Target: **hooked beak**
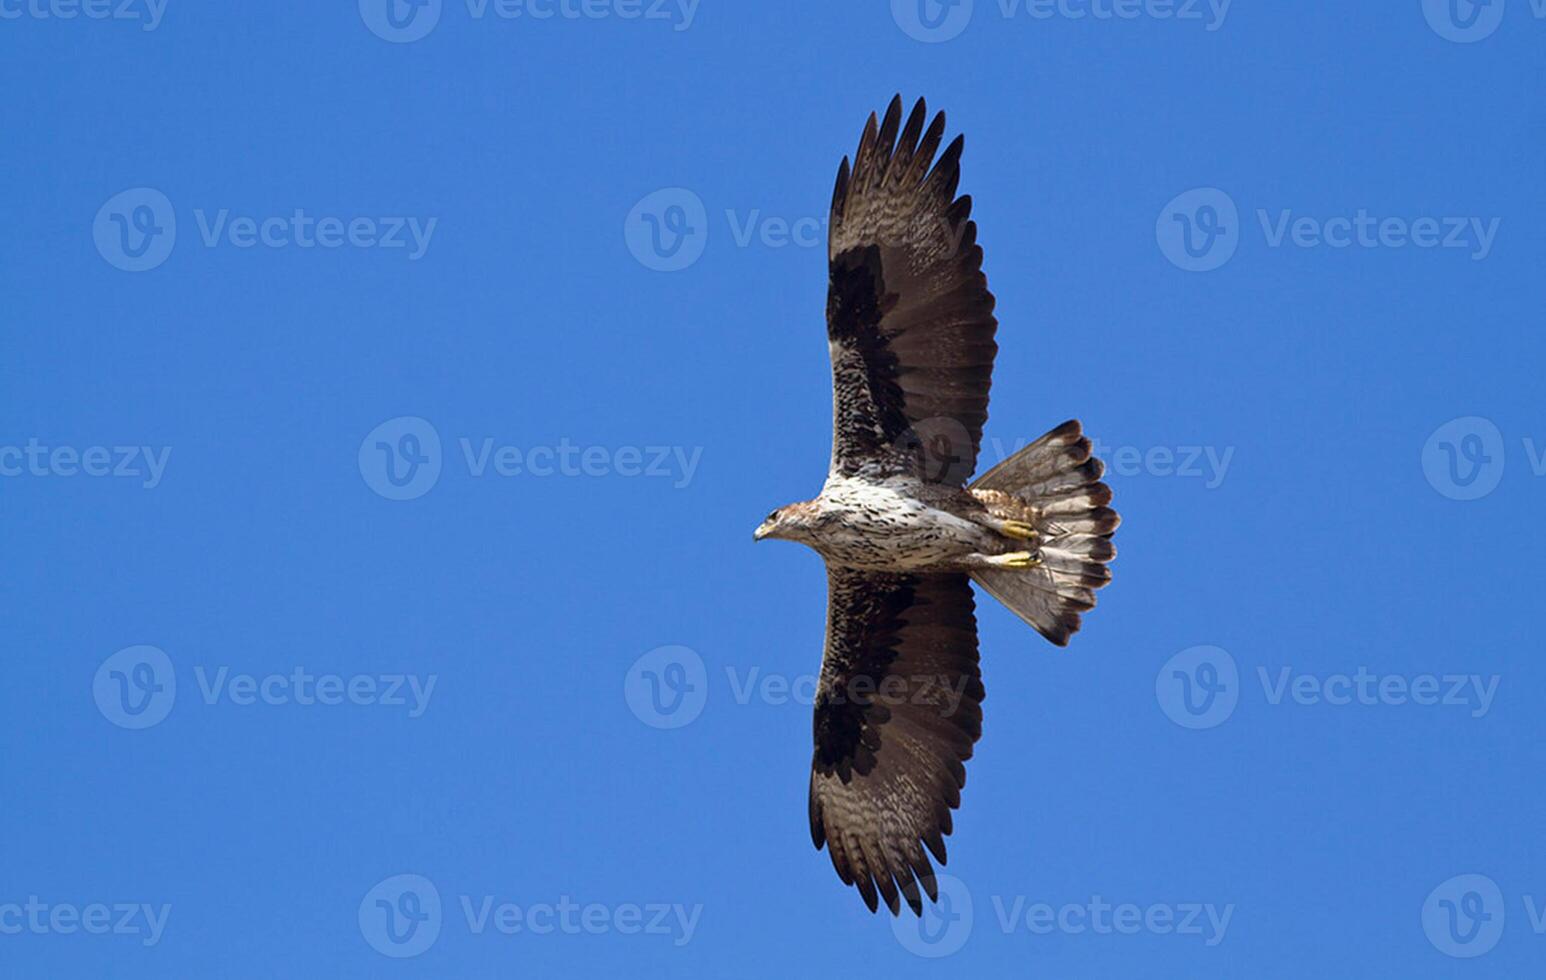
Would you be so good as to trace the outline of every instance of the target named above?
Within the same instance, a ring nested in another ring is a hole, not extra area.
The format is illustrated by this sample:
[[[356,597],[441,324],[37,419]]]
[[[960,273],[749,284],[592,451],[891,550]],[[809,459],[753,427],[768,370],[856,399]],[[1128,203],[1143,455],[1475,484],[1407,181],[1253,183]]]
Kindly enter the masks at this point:
[[[772,530],[771,525],[765,522],[754,529],[754,542],[762,540],[770,534]]]

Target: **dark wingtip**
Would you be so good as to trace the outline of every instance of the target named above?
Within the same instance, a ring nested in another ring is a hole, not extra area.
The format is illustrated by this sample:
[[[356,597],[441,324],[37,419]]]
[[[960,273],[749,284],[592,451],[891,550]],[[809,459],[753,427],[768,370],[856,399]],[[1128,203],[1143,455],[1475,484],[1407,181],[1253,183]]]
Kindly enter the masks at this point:
[[[928,866],[926,861],[922,861],[923,870],[914,869],[918,879],[929,899],[934,902],[938,902],[938,893],[937,880],[933,871]]]
[[[837,214],[846,197],[846,192],[850,177],[850,159],[846,154],[842,160],[836,179],[832,199],[831,210]]]
[[[895,142],[901,123],[902,104],[900,95],[896,95],[888,106],[877,137],[877,151],[881,158],[883,168],[889,168],[889,163],[894,154]]]
[[[942,835],[937,831],[933,831],[927,836],[922,838],[923,842],[936,860],[942,865],[946,864],[946,850]]]
[[[900,914],[900,906],[897,886],[888,870],[882,869],[877,878],[877,882],[880,888],[884,902],[894,918]]]
[[[964,133],[959,133],[951,142],[941,156],[939,166],[943,167],[947,165],[953,167],[958,167],[960,159],[964,150]]]
[[[867,907],[873,914],[878,908],[878,897],[874,882],[867,872],[856,876],[856,884]]]

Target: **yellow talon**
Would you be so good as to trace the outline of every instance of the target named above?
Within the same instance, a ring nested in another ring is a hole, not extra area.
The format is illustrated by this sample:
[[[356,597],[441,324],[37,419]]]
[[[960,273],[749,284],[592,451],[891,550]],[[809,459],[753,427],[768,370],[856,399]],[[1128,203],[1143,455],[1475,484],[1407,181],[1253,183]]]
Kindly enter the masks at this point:
[[[1009,537],[1027,540],[1038,538],[1038,533],[1033,525],[1021,521],[1007,520],[1002,523],[1002,533]]]
[[[1039,560],[1029,552],[1014,552],[999,556],[1000,562],[1006,567],[1014,569],[1028,569],[1033,568],[1040,564]]]

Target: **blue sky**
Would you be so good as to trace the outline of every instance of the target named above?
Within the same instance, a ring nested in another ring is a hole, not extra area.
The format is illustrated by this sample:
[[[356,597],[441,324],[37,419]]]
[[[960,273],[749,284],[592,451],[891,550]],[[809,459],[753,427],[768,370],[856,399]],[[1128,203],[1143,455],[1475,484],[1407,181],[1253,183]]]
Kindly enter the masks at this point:
[[[0,0],[0,162],[6,175],[0,382],[0,607],[8,682],[0,686],[0,974],[33,977],[924,975],[944,964],[985,977],[1518,977],[1546,963],[1546,864],[1539,843],[1543,652],[1537,622],[1546,441],[1540,397],[1546,17],[1534,0],[1317,5],[1106,0],[735,4],[629,0],[251,5]],[[925,97],[968,136],[962,190],[973,194],[1002,327],[985,463],[1073,416],[1098,440],[1123,517],[1114,582],[1069,650],[1056,651],[984,595],[979,602],[986,719],[950,844],[949,917],[898,926],[868,913],[808,840],[809,680],[819,666],[825,584],[814,554],[749,536],[771,507],[816,494],[826,467],[831,406],[823,330],[825,211],[837,162],[894,92]]]

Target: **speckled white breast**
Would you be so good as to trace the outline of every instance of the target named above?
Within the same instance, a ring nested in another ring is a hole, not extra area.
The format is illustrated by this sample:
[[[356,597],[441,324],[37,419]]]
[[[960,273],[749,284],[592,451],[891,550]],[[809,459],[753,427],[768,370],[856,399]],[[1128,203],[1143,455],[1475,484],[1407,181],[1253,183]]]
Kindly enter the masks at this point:
[[[919,483],[911,477],[893,477],[878,481],[832,475],[817,500],[822,515],[815,547],[832,563],[858,569],[881,571],[909,571],[949,565],[985,546],[992,533],[975,523],[929,505],[918,498]]]

